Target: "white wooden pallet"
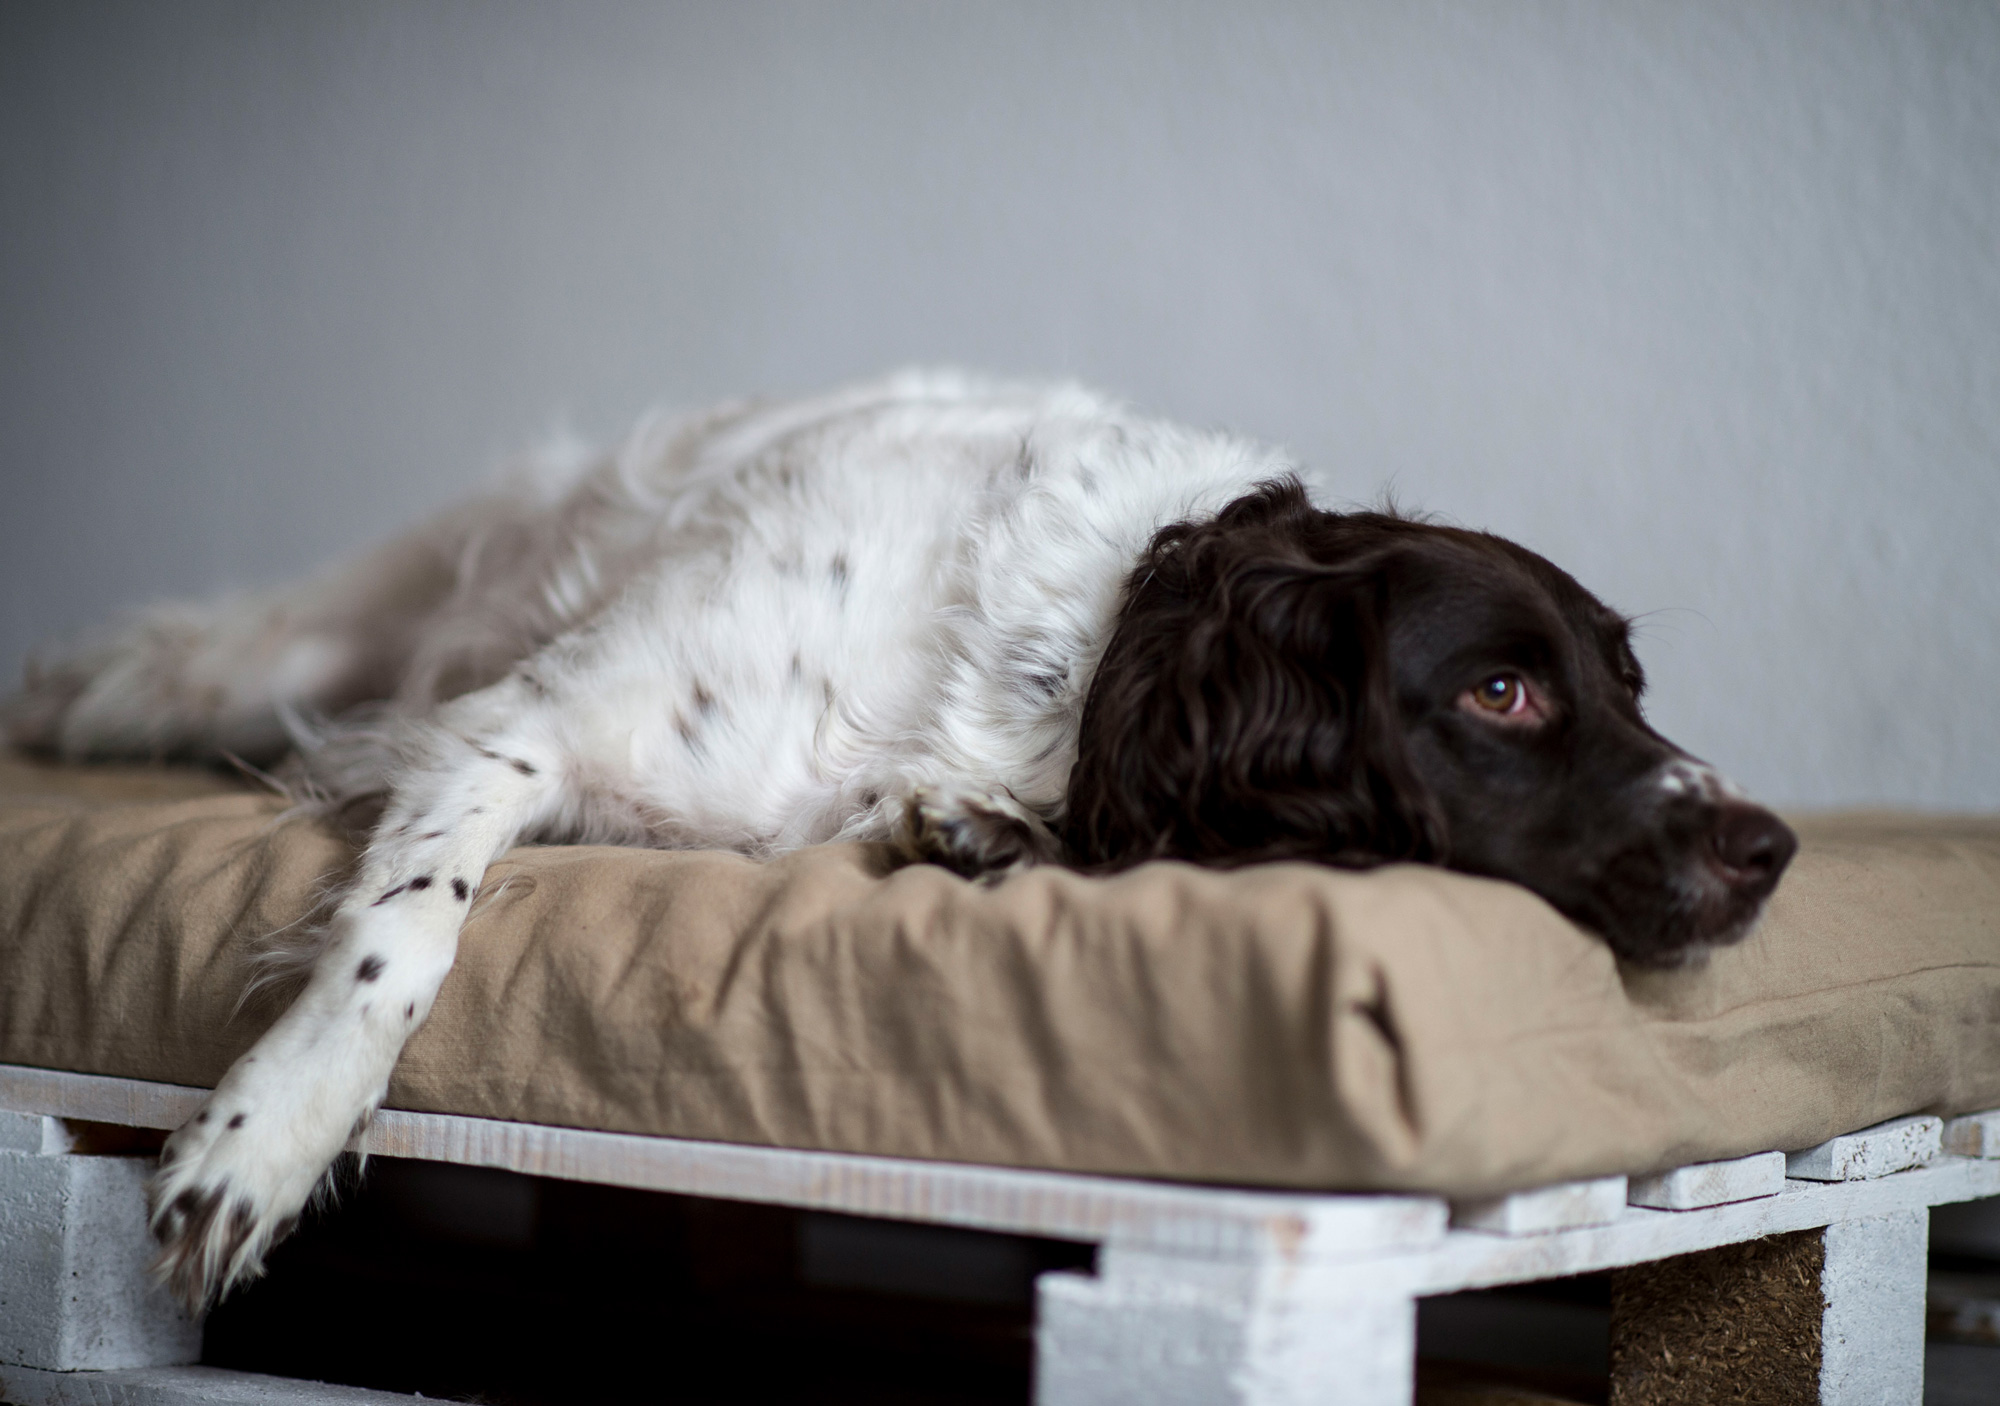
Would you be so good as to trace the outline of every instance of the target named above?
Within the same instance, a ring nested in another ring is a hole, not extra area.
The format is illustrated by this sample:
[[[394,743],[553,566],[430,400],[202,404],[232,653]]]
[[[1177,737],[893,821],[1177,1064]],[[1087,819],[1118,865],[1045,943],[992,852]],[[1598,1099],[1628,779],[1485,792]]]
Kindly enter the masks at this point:
[[[1097,1274],[1049,1273],[1038,1284],[1037,1401],[1044,1406],[1198,1403],[1408,1403],[1412,1389],[1417,1297],[1623,1267],[1782,1233],[1829,1227],[1823,1283],[1827,1317],[1819,1395],[1828,1406],[1918,1400],[1921,1389],[1924,1237],[1929,1207],[2000,1194],[2000,1142],[1992,1113],[1956,1122],[1906,1118],[1791,1155],[1787,1179],[1769,1154],[1679,1171],[1628,1187],[1622,1176],[1450,1207],[1441,1197],[1278,1192],[701,1142],[384,1109],[363,1139],[369,1154],[497,1168],[556,1178],[1078,1241],[1100,1246]],[[199,1338],[136,1274],[145,1249],[135,1160],[69,1155],[62,1120],[169,1129],[190,1117],[205,1091],[108,1077],[0,1065],[0,1365],[0,1401],[169,1403],[200,1397],[185,1369]],[[86,1326],[35,1310],[32,1273],[62,1273],[65,1242],[119,1278]],[[229,1389],[235,1401],[364,1400],[348,1389],[286,1383],[282,1397],[246,1378]],[[35,1188],[64,1177],[66,1191],[39,1193],[74,1223],[32,1226]]]

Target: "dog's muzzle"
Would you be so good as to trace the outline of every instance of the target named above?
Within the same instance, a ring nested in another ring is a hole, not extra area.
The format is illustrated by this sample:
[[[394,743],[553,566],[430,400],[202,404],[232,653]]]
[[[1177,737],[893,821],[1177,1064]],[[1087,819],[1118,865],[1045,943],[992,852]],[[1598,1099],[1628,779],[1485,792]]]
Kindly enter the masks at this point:
[[[1699,906],[1713,932],[1704,935],[1711,941],[1729,942],[1741,937],[1774,889],[1797,851],[1797,835],[1773,812],[1748,800],[1741,789],[1713,768],[1689,758],[1678,758],[1663,765],[1656,775],[1658,789],[1668,798],[1668,804],[1686,816],[1690,806],[1700,818],[1695,836],[1696,889],[1705,895]]]

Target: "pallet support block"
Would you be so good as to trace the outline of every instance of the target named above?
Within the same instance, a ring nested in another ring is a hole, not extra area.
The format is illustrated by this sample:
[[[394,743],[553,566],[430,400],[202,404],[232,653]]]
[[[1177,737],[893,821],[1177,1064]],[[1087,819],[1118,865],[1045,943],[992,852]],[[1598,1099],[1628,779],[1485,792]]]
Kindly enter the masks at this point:
[[[1096,1276],[1054,1271],[1039,1279],[1035,1402],[1041,1406],[1408,1406],[1413,1394],[1416,1318],[1414,1297],[1358,1290],[1354,1276],[1331,1267],[1277,1256],[1240,1260],[1201,1259],[1106,1247]]]
[[[1873,1406],[1877,1403],[1921,1400],[1923,1387],[1928,1228],[1927,1211],[1907,1211],[1832,1224],[1824,1233],[1825,1261],[1821,1284],[1824,1301],[1820,1395],[1823,1406]]]
[[[152,1280],[148,1270],[152,1244],[146,1229],[144,1186],[152,1167],[149,1157],[72,1155],[63,1123],[51,1117],[0,1112],[0,1364],[56,1371],[148,1367],[193,1363],[200,1355],[201,1329]]]
[[[1922,1398],[1927,1212],[1903,1211],[1698,1252],[1613,1272],[1611,1406],[1702,1406],[1735,1402],[1760,1406],[1876,1406],[1918,1402]]]

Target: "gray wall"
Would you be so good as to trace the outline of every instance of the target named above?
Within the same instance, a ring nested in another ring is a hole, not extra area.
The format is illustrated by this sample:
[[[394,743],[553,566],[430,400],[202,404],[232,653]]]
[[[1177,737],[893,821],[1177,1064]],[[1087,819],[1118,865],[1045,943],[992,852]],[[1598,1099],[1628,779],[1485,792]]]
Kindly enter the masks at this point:
[[[1532,544],[1645,623],[1660,726],[1776,801],[2000,807],[2000,642],[2000,6],[1795,3],[1097,4],[16,4],[0,8],[0,659],[10,675],[32,642],[148,597],[271,579],[376,535],[484,477],[504,454],[560,422],[607,437],[650,403],[817,386],[914,360],[1086,377],[1167,414],[1285,441],[1351,499],[1380,493]]]

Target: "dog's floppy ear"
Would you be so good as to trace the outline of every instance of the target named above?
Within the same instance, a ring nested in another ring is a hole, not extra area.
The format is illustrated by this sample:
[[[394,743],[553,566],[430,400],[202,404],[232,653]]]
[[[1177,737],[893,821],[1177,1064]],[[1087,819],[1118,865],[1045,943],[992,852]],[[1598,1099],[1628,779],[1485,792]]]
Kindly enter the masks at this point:
[[[1238,500],[1211,522],[1176,524],[1158,533],[1130,577],[1123,612],[1092,682],[1082,719],[1079,755],[1070,779],[1064,838],[1074,863],[1114,870],[1161,856],[1218,864],[1293,857],[1348,864],[1440,858],[1442,828],[1405,755],[1384,648],[1382,552],[1363,532],[1341,531],[1343,520],[1312,508],[1297,482],[1287,480]]]

